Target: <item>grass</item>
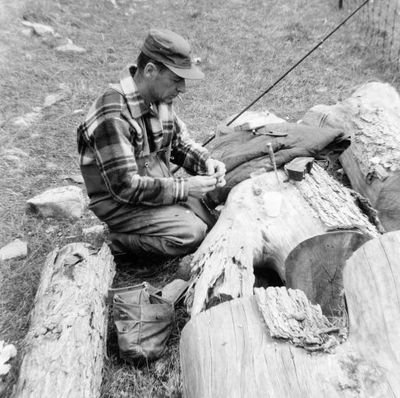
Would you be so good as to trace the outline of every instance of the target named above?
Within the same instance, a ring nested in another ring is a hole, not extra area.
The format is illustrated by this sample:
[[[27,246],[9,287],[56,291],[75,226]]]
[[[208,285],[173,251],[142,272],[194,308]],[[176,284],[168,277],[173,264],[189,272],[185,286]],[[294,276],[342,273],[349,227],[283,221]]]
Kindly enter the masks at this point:
[[[187,123],[197,141],[202,141],[215,130],[219,122],[240,110],[258,95],[344,17],[344,12],[337,9],[337,2],[312,0],[275,1],[247,0],[216,1],[208,0],[116,0],[117,8],[108,0],[34,0],[21,0],[10,2],[2,0],[0,4],[0,29],[3,40],[0,49],[0,82],[2,95],[0,99],[0,224],[0,247],[18,237],[29,241],[29,254],[27,259],[5,262],[0,265],[0,289],[1,293],[0,338],[17,345],[21,353],[22,341],[28,327],[28,317],[46,255],[54,248],[70,242],[82,240],[82,228],[98,223],[87,211],[82,219],[75,223],[38,218],[26,211],[26,200],[48,188],[67,184],[60,176],[78,172],[75,131],[89,105],[111,82],[116,82],[120,70],[127,64],[134,61],[141,42],[150,27],[167,27],[188,37],[207,77],[204,82],[189,82],[183,103],[177,103],[178,112]],[[331,104],[348,96],[357,85],[372,80],[390,81],[398,89],[400,80],[390,67],[377,57],[375,49],[364,42],[356,24],[348,24],[336,34],[256,105],[255,109],[265,108],[289,120],[298,120],[311,106],[321,103]],[[179,396],[181,392],[178,355],[179,332],[188,318],[181,309],[164,359],[139,370],[118,361],[114,332],[110,330],[109,355],[105,366],[102,397],[136,397]],[[60,83],[67,83],[70,95],[63,101],[42,111],[42,117],[29,128],[16,127],[12,119],[32,111],[33,107],[41,107],[46,96],[57,91]],[[22,18],[51,25],[62,38],[25,37],[22,33]],[[87,53],[79,55],[58,54],[54,48],[66,37],[72,39],[74,43],[87,49]],[[167,264],[152,283],[161,285],[173,278],[176,264]],[[20,353],[7,380],[6,397],[10,394],[21,358]],[[117,276],[120,283],[134,283],[139,281],[127,273]]]

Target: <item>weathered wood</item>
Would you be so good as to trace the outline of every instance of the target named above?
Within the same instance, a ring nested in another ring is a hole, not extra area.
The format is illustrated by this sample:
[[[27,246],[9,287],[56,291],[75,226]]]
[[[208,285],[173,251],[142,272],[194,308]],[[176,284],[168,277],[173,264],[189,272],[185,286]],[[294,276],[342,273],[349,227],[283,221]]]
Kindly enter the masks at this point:
[[[278,170],[279,184],[274,173],[264,173],[244,181],[232,189],[218,221],[194,255],[191,265],[192,269],[191,288],[187,296],[186,302],[193,316],[211,306],[233,298],[252,295],[254,282],[254,268],[263,267],[273,269],[285,280],[285,261],[291,250],[304,240],[330,231],[356,228],[370,236],[377,236],[377,231],[357,206],[351,192],[332,178],[316,163],[311,174],[306,175],[304,180],[287,182],[283,171]]]
[[[302,242],[295,248],[291,252],[285,262],[286,276],[286,285],[288,288],[299,289],[305,292],[309,300],[313,303],[318,303],[321,307],[324,314],[328,316],[336,316],[341,315],[344,309],[343,284],[343,269],[346,261],[353,253],[357,249],[369,239],[367,235],[352,231],[340,231],[316,236]]]
[[[47,258],[42,274],[30,319],[30,327],[25,340],[25,355],[22,362],[20,373],[14,396],[18,398],[70,398],[83,397],[87,398],[99,396],[102,377],[103,358],[105,354],[107,319],[106,296],[114,275],[114,260],[106,244],[98,251],[83,243],[73,243],[51,253]]]
[[[343,344],[336,346],[333,353],[310,353],[289,343],[285,340],[272,338],[268,328],[254,296],[233,300],[214,307],[192,318],[183,330],[180,345],[181,365],[183,381],[183,393],[186,398],[230,397],[279,398],[288,397],[311,398],[349,397],[387,398],[400,396],[400,341],[397,336],[400,325],[400,306],[398,295],[400,284],[400,232],[391,232],[369,241],[356,251],[346,264],[343,277],[349,313],[349,337]],[[296,294],[291,302],[287,296],[284,303],[280,295],[270,294],[266,299],[270,308],[286,308],[293,312],[294,325],[283,330],[306,331],[297,312],[301,307]],[[309,312],[303,310],[305,319]]]
[[[347,175],[354,189],[369,199],[374,207],[378,210],[381,221],[387,231],[400,229],[400,186],[399,182],[400,170],[400,97],[396,90],[388,84],[373,82],[364,85],[355,91],[351,97],[333,106],[318,105],[310,109],[303,119],[306,123],[323,127],[341,128],[351,136],[351,146],[340,156],[340,160]]]

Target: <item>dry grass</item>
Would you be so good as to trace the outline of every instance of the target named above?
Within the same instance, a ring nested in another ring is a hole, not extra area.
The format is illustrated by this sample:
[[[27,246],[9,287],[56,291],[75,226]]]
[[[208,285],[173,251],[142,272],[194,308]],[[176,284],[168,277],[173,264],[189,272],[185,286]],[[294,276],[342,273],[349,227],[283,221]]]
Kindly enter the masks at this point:
[[[83,116],[73,110],[87,109],[91,101],[111,82],[115,82],[121,69],[134,59],[146,31],[153,26],[168,27],[189,37],[194,47],[194,55],[200,57],[207,79],[203,82],[189,83],[183,104],[177,104],[179,113],[193,131],[196,138],[202,140],[216,128],[217,124],[249,103],[345,15],[337,10],[337,2],[312,0],[274,1],[248,0],[232,0],[228,2],[205,0],[116,0],[117,8],[108,0],[88,0],[84,2],[73,0],[20,0],[12,3],[1,0],[0,5],[0,31],[3,41],[0,51],[0,82],[3,94],[0,98],[0,224],[0,247],[19,236],[29,242],[29,256],[25,259],[0,264],[1,301],[0,338],[20,346],[28,325],[28,317],[45,257],[54,247],[82,239],[81,228],[97,222],[87,213],[83,219],[74,224],[39,219],[25,211],[25,200],[47,188],[66,184],[59,176],[78,172],[75,138],[75,128]],[[259,103],[256,108],[266,108],[290,120],[297,120],[309,108],[318,103],[333,103],[348,96],[356,85],[373,79],[386,80],[399,87],[398,78],[387,65],[376,59],[376,51],[363,42],[362,35],[350,24],[339,32]],[[113,331],[110,338],[110,358],[106,361],[102,397],[135,397],[180,396],[178,352],[179,332],[188,317],[180,310],[168,353],[162,360],[143,369],[135,369],[118,361]],[[63,37],[68,37],[89,51],[82,55],[65,55],[56,53],[54,48],[59,40],[25,36],[21,34],[23,16],[28,20],[49,24]],[[45,95],[57,91],[59,83],[67,83],[71,92],[67,99],[43,111],[43,117],[29,128],[13,126],[13,118],[32,111],[33,107],[42,106]],[[163,284],[173,277],[174,265],[162,270],[154,283]],[[17,373],[19,356],[15,362],[14,371],[8,376],[9,386],[5,394],[9,394]],[[121,273],[120,280],[135,282],[138,280]],[[24,150],[10,157],[8,150]]]

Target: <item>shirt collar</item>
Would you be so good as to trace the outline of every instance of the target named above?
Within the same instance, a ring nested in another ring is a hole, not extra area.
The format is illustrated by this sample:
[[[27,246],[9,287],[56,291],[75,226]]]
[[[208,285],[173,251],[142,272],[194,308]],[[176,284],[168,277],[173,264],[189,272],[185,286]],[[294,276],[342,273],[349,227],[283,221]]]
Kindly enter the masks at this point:
[[[137,67],[136,65],[129,65],[121,72],[120,79],[120,84],[123,91],[127,100],[128,107],[133,118],[138,118],[142,117],[145,113],[155,113],[145,102],[143,98],[139,92],[135,83],[133,79],[133,75],[135,74]]]

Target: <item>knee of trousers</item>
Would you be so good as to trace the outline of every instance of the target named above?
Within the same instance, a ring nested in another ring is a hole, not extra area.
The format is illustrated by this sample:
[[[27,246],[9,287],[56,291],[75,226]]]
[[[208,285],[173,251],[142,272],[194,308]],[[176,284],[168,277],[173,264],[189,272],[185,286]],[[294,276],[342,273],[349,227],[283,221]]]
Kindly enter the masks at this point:
[[[191,247],[198,247],[204,239],[206,235],[207,231],[207,226],[202,220],[198,219],[194,222],[186,225],[182,225],[180,229],[178,238],[181,238],[185,245]]]

